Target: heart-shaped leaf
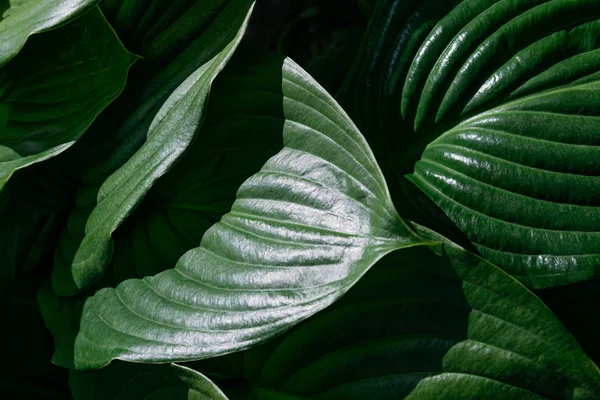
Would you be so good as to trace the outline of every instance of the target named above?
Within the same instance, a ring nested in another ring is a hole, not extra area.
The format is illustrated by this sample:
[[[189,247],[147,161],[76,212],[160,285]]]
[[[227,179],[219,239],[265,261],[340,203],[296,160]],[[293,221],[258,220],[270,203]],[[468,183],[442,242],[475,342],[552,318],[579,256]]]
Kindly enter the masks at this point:
[[[485,260],[446,241],[444,254],[436,255],[427,248],[415,248],[396,251],[376,264],[345,297],[331,307],[297,326],[280,338],[259,347],[222,359],[221,366],[228,360],[233,367],[230,378],[246,378],[249,398],[259,400],[281,398],[343,400],[358,399],[504,399],[593,399],[600,393],[600,372],[547,307],[516,280]],[[232,390],[231,399],[244,398],[245,392],[237,398]],[[244,387],[237,379],[237,387]]]
[[[99,2],[99,0],[8,0],[9,6],[6,10],[0,9],[3,13],[0,20],[0,67],[4,65],[20,51],[30,35],[42,32],[59,26],[79,16]]]
[[[97,7],[80,18],[65,26],[31,39],[20,54],[0,71],[0,190],[15,170],[48,159],[67,149],[80,137],[105,107],[117,97],[124,87],[128,71],[135,57],[126,51]]]
[[[286,58],[281,67],[280,83],[283,96],[283,116],[282,134],[285,147],[240,187],[230,213],[206,232],[199,247],[189,251],[180,259],[175,268],[141,280],[127,280],[114,289],[102,289],[87,301],[84,307],[80,332],[75,343],[75,364],[77,368],[98,368],[115,359],[149,362],[200,359],[243,349],[278,334],[330,304],[345,292],[382,256],[395,249],[426,243],[411,231],[398,216],[391,202],[383,176],[367,144],[352,122],[330,96],[296,64]]]

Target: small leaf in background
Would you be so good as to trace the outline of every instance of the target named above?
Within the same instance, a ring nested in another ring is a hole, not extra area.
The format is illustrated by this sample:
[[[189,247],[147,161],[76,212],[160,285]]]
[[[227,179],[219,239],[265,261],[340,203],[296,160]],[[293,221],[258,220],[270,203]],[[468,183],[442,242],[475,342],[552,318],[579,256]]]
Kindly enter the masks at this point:
[[[55,28],[81,15],[100,1],[98,0],[8,0],[8,7],[0,2],[0,12],[4,12],[0,16],[0,68],[20,51],[30,35]]]
[[[102,370],[85,372],[71,371],[69,380],[74,400],[113,400],[120,399],[135,400],[160,399],[179,400],[227,400],[227,398],[219,388],[205,376],[198,372],[177,364],[155,365],[154,366],[117,362]]]
[[[0,70],[0,190],[15,170],[50,158],[67,149],[81,136],[103,109],[119,95],[125,85],[129,68],[136,58],[126,51],[99,10],[95,8],[79,19],[65,26],[32,38],[18,56]]]
[[[330,304],[346,291],[381,257],[392,250],[426,243],[413,233],[396,214],[380,170],[365,140],[335,101],[295,63],[287,58],[281,66],[281,77],[271,77],[281,82],[284,119],[282,134],[285,147],[240,187],[232,211],[206,232],[199,247],[184,254],[175,267],[153,277],[125,281],[115,289],[103,289],[87,300],[83,313],[80,332],[75,343],[75,366],[81,369],[102,367],[114,359],[147,362],[194,360],[227,353],[245,348],[274,336]]]

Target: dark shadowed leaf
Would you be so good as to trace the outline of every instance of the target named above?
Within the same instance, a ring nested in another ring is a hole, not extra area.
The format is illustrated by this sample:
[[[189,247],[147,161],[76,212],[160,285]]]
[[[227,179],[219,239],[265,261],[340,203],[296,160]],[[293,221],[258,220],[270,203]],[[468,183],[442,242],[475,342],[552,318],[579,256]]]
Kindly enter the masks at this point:
[[[79,16],[99,2],[99,0],[8,0],[8,8],[4,10],[0,2],[0,24],[0,67],[4,65],[20,51],[30,35],[48,30],[61,25]]]
[[[135,57],[126,51],[97,7],[79,19],[53,31],[32,38],[18,56],[0,70],[0,189],[6,182],[15,170],[50,158],[66,150],[80,137],[104,108],[119,95],[125,85],[128,70]]]
[[[402,175],[409,172],[412,164],[417,161],[411,180],[437,204],[481,254],[533,288],[551,287],[598,277],[600,263],[598,221],[600,210],[595,200],[600,187],[595,162],[598,144],[595,138],[600,128],[599,87],[600,55],[600,9],[596,0],[476,0],[462,2],[436,20],[431,7],[414,29],[415,33],[395,58],[377,57],[377,52],[359,63],[366,72],[363,81],[347,83],[354,91],[365,90],[376,100],[362,110],[376,130],[389,143],[397,143],[397,171]],[[398,2],[385,0],[375,14],[384,21],[387,15],[393,16]],[[394,48],[382,41],[385,51]],[[399,202],[398,209],[404,215],[404,205]],[[431,207],[423,213],[435,215]]]
[[[201,373],[176,364],[159,365],[154,366],[135,364],[128,364],[119,362],[99,371],[82,372],[78,371],[71,371],[69,382],[74,400],[115,400],[119,399],[136,400],[227,400],[227,398],[217,386]]]

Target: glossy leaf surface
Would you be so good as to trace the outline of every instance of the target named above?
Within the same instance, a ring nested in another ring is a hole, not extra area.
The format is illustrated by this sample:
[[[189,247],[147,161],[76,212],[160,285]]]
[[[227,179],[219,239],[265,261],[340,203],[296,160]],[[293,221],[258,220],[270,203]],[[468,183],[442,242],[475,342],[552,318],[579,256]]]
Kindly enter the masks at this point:
[[[98,0],[9,0],[9,6],[4,12],[0,21],[0,67],[5,64],[20,51],[30,35],[48,30],[61,25],[79,16],[99,2]]]
[[[437,256],[427,248],[397,250],[382,260],[339,302],[270,343],[229,358],[234,371],[248,380],[248,398],[266,400],[283,398],[340,400],[355,399],[548,399],[558,398],[594,399],[600,387],[600,372],[545,305],[517,281],[487,261],[447,242],[444,256]]]
[[[65,26],[31,39],[20,54],[0,71],[0,189],[15,170],[47,159],[64,151],[78,139],[103,109],[119,95],[125,85],[128,71],[135,58],[126,51],[98,9],[94,9],[79,19]]]
[[[154,275],[173,266],[185,252],[197,246],[206,230],[231,209],[238,188],[247,178],[259,171],[262,165],[283,147],[281,133],[283,122],[283,95],[281,91],[281,73],[282,57],[257,50],[254,46],[242,45],[226,67],[219,75],[212,88],[205,121],[194,142],[175,166],[156,182],[141,203],[116,232],[114,238],[115,248],[114,255],[102,278],[90,291],[105,287],[114,287],[126,279]],[[37,297],[47,326],[55,340],[53,363],[73,369],[73,346],[78,330],[85,293],[74,298],[60,298],[44,289]]]
[[[576,81],[599,68],[600,25],[598,21],[580,23],[598,17],[600,10],[596,2],[551,1],[523,11],[490,35],[482,23],[485,14],[498,15],[505,10],[501,1],[467,24],[462,31],[481,39],[468,44],[459,41],[460,32],[439,57],[424,87],[417,112],[416,125],[429,112],[431,99],[438,90],[444,89],[436,119],[444,118],[452,109],[462,109],[461,114],[467,115],[495,104],[504,103],[456,125],[428,145],[411,179],[435,201],[466,235],[483,255],[532,287],[551,287],[598,277],[598,233],[594,221],[600,214],[594,199],[598,186],[594,163],[596,148],[594,137],[600,126],[599,85],[593,82],[581,83]],[[444,86],[444,78],[462,63],[453,80]],[[412,68],[419,69],[419,62],[416,58]],[[556,32],[554,26],[570,28]]]
[[[78,368],[100,367],[115,359],[151,362],[200,359],[243,349],[278,334],[330,304],[352,286],[376,260],[394,249],[425,243],[409,229],[396,214],[379,167],[361,134],[333,99],[297,65],[286,59],[282,66],[280,81],[283,95],[283,150],[268,161],[259,172],[241,185],[231,212],[206,232],[199,247],[186,253],[174,268],[152,277],[124,282],[115,289],[102,289],[85,303],[80,332],[75,343],[75,363]]]

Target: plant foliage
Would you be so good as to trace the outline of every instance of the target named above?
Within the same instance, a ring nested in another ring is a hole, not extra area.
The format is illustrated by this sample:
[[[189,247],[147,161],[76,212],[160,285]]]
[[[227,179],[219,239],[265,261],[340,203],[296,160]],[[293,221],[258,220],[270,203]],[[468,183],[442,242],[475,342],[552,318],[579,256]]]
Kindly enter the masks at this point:
[[[600,251],[600,0],[312,0],[274,2],[245,0],[0,0],[0,278],[9,370],[0,380],[1,398],[282,400],[411,399],[600,399],[600,324]]]

